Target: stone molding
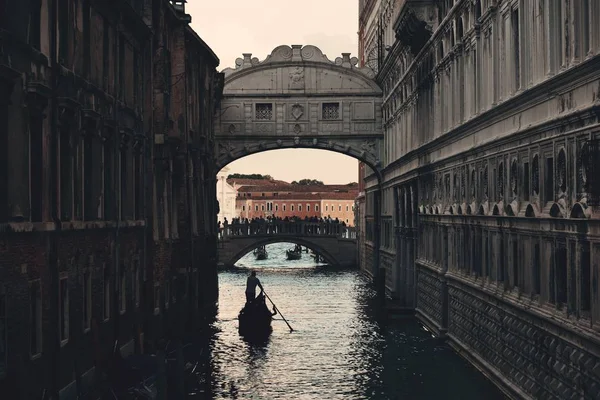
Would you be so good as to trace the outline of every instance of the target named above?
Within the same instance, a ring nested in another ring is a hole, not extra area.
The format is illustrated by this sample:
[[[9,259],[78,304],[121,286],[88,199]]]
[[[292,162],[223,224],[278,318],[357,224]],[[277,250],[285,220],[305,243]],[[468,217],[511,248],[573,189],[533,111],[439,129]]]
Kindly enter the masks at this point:
[[[370,79],[374,78],[375,74],[369,67],[357,67],[359,61],[357,57],[350,57],[350,53],[342,53],[342,57],[338,57],[332,62],[318,47],[310,45],[292,45],[291,47],[286,45],[277,46],[262,62],[256,57],[252,58],[252,53],[244,53],[242,58],[235,59],[235,68],[227,68],[222,71],[226,80],[230,80],[232,75],[254,67],[261,67],[284,63],[299,64],[310,62],[311,63],[322,64],[332,67],[340,67],[354,71],[359,73]]]

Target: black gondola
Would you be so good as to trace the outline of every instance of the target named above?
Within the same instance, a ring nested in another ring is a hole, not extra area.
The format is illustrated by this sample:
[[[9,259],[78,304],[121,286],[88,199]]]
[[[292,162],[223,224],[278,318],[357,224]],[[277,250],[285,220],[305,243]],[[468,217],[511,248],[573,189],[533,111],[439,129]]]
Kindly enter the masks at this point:
[[[268,258],[268,253],[266,250],[265,246],[263,246],[256,248],[254,251],[254,253],[256,260],[264,260]]]
[[[302,255],[302,250],[301,246],[297,245],[296,245],[294,249],[286,250],[286,255],[288,260],[297,260],[301,259]]]
[[[243,307],[238,316],[239,324],[239,334],[249,339],[254,339],[258,340],[267,338],[272,331],[271,323],[272,317],[276,313],[270,311],[266,304],[265,298],[264,294],[260,294],[254,301],[248,303]]]

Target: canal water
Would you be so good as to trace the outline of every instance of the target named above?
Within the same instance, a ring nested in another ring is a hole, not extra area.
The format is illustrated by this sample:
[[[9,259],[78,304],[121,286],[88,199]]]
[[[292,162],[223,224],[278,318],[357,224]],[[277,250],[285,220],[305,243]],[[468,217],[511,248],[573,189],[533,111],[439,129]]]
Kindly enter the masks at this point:
[[[338,270],[323,264],[316,265],[307,253],[299,261],[285,261],[285,250],[294,245],[281,243],[267,246],[269,259],[257,262],[251,253],[239,261],[237,267],[221,271],[219,275],[219,309],[208,336],[205,368],[198,381],[203,383],[190,393],[190,398],[241,399],[459,399],[503,399],[499,391],[476,370],[444,344],[435,339],[413,318],[387,319],[377,311],[378,300],[368,282],[355,270]],[[237,331],[237,314],[245,303],[244,290],[249,268],[256,270],[265,290],[294,329],[291,333],[279,315],[273,323],[273,332],[268,342],[262,345],[252,345],[241,339]]]

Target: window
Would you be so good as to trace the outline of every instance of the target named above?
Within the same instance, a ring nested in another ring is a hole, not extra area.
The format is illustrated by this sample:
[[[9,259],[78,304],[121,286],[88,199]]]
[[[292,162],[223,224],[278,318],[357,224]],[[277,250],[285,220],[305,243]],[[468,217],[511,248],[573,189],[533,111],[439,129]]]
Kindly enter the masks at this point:
[[[328,205],[325,206],[325,211],[328,211]]]
[[[245,211],[246,210],[246,206],[244,204],[242,207],[242,211]]]
[[[342,211],[342,207],[340,204],[338,207],[338,211],[341,212]]]
[[[255,205],[255,211],[258,211],[259,210],[258,205]]]
[[[35,356],[41,353],[42,349],[42,313],[41,290],[40,280],[30,282],[30,352],[31,356]]]
[[[590,242],[583,242],[581,246],[580,259],[581,281],[580,283],[581,311],[590,311],[591,303],[591,284],[590,286],[591,279],[590,256]]]
[[[315,211],[318,212],[319,210],[319,205],[315,205]]]
[[[537,242],[534,244],[533,265],[533,294],[539,295],[541,290],[541,269],[540,250],[540,246]],[[536,240],[538,239],[533,239]]]
[[[134,297],[134,301],[133,301],[135,308],[139,307],[140,301],[140,283],[139,260],[135,260],[133,263],[132,282],[132,293]]]
[[[300,203],[298,206],[298,211],[301,212],[302,210],[302,206]]]
[[[119,309],[121,314],[125,313],[126,311],[126,276],[125,265],[121,263],[121,269],[119,275]]]
[[[306,208],[307,212],[310,212],[310,205],[308,204],[307,203]]]
[[[265,211],[265,206],[263,205],[261,205],[261,211]]]
[[[518,254],[518,246],[519,244],[517,239],[512,240],[512,262],[513,272],[512,270],[513,278],[513,287],[519,287],[520,283],[519,278],[519,274],[518,261],[519,263]]]
[[[7,309],[6,300],[7,296],[3,287],[0,287],[0,377],[4,377],[6,373],[7,359],[7,324],[6,317]]]
[[[106,263],[104,263],[103,268],[103,311],[102,316],[104,321],[107,321],[110,317],[110,273]]]
[[[272,119],[273,109],[273,105],[270,103],[257,103],[255,106],[255,119],[258,120],[270,120]]]
[[[346,219],[345,222],[348,223],[349,223],[349,219]]]
[[[90,331],[91,325],[92,303],[92,282],[91,269],[87,268],[83,274],[83,283],[82,287],[83,291],[83,302],[82,306],[83,310],[83,328],[84,332]]]
[[[291,207],[291,211],[294,211],[294,206],[292,203]]]
[[[281,206],[283,207],[283,211],[286,211],[286,205],[284,204]]]
[[[278,211],[278,206],[276,203],[275,207],[275,211]]]
[[[529,167],[529,163],[527,162],[523,164],[523,196],[524,200],[528,201],[529,200],[530,192],[530,186]]]
[[[567,301],[567,252],[566,243],[560,241],[557,245],[554,269],[555,269],[555,273],[556,301],[559,304],[565,304]]]
[[[59,334],[61,343],[63,344],[67,342],[69,338],[69,299],[68,280],[68,276],[62,276],[59,281]]]
[[[346,212],[350,211],[349,210],[349,206],[347,204],[346,206]]]
[[[554,158],[550,157],[546,159],[546,165],[544,185],[545,198],[544,201],[547,202],[554,200],[554,180],[553,159]]]
[[[323,120],[335,120],[339,119],[339,103],[323,103],[322,106],[322,116]]]
[[[515,82],[515,91],[519,89],[521,85],[520,84],[520,48],[519,25],[519,9],[512,10],[512,22],[513,38],[513,49],[514,63],[513,63]]]

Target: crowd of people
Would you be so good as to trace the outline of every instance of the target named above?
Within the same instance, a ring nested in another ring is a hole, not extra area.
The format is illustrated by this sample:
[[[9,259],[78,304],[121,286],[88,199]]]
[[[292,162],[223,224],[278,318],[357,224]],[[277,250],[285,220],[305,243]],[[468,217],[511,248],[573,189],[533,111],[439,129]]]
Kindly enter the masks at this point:
[[[223,222],[218,221],[218,229],[222,236],[264,234],[287,233],[310,234],[340,234],[345,231],[346,223],[337,218],[333,219],[329,216],[324,218],[322,217],[310,217],[306,216],[303,218],[295,216],[282,218],[275,216],[268,216],[266,217],[250,218],[233,218],[230,223],[225,217]]]

